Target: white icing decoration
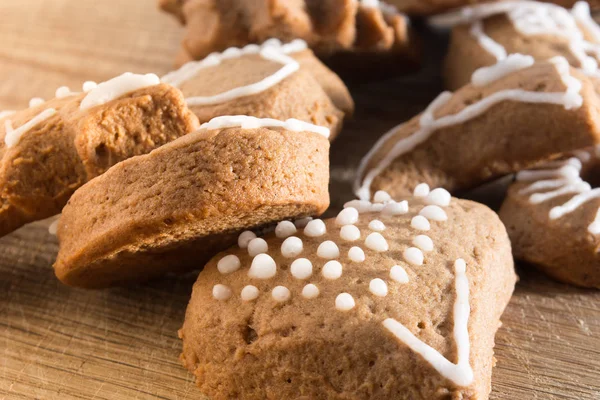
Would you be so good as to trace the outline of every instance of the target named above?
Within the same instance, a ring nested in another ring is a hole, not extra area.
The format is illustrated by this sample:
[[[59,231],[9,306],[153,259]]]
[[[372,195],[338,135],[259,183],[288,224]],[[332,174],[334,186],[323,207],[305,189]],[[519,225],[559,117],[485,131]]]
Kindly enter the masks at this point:
[[[408,201],[404,200],[405,201],[397,202],[391,201],[386,204],[381,211],[384,215],[393,215],[391,216],[402,215],[408,213],[409,209]]]
[[[386,192],[382,190],[378,190],[373,197],[373,201],[379,203],[383,203],[392,200],[391,196]]]
[[[241,267],[241,263],[239,259],[236,255],[227,255],[222,258],[218,261],[217,266],[218,271],[222,274],[228,274],[232,273],[236,271]]]
[[[224,285],[220,284],[218,284],[213,287],[213,292],[212,290],[213,297],[217,300],[224,301],[229,299],[232,295],[232,290],[228,287]]]
[[[291,131],[298,132],[312,132],[328,138],[330,134],[330,130],[325,127],[315,125],[292,118],[284,121],[268,118],[258,118],[250,116],[238,115],[232,116],[221,116],[213,118],[208,122],[201,125],[199,129],[205,129],[209,130],[224,129],[238,127],[242,129],[256,129],[266,127],[280,128]]]
[[[432,240],[429,236],[425,235],[419,235],[414,238],[412,243],[421,250],[427,252],[433,251],[434,247],[433,241]]]
[[[290,299],[291,297],[291,293],[289,289],[287,287],[283,286],[276,286],[272,291],[272,297],[275,301],[280,302],[284,302]]]
[[[248,254],[252,257],[254,257],[259,254],[268,252],[268,245],[266,241],[264,239],[260,238],[254,238],[249,242],[247,247],[248,251]]]
[[[68,86],[62,86],[58,88],[57,88],[55,92],[55,97],[60,99],[61,98],[67,97],[70,96],[77,94],[77,92],[71,92]]]
[[[339,257],[340,255],[339,249],[335,242],[329,240],[321,243],[317,250],[317,256],[326,259],[334,259]]]
[[[482,48],[495,57],[497,61],[503,60],[507,57],[507,53],[505,48],[501,45],[495,41],[485,33],[482,21],[478,20],[479,21],[475,21],[470,30],[470,34],[478,41]]]
[[[423,208],[418,214],[430,220],[441,222],[446,221],[448,218],[446,213],[443,209],[436,205],[428,205]]]
[[[512,54],[495,64],[488,67],[483,67],[475,71],[472,76],[471,81],[474,86],[478,86],[480,87],[485,86],[506,76],[519,70],[531,67],[535,62],[534,58],[531,56],[519,54]]]
[[[335,304],[336,309],[340,311],[348,311],[354,308],[355,307],[355,303],[354,299],[350,294],[346,293],[341,293],[336,297]]]
[[[368,226],[369,228],[370,229],[377,232],[381,232],[385,230],[386,228],[385,224],[382,222],[378,220],[372,220],[369,224]]]
[[[435,205],[443,207],[449,206],[451,199],[451,194],[446,190],[442,188],[436,188],[429,193],[425,199],[425,202],[428,204]]]
[[[297,231],[295,224],[289,221],[282,221],[277,224],[275,231],[276,237],[285,239],[286,238],[295,234]]]
[[[360,239],[361,234],[359,228],[353,225],[344,225],[340,230],[340,238],[346,241],[355,241],[359,239]]]
[[[425,197],[430,193],[430,189],[429,185],[425,183],[421,183],[416,186],[413,192],[413,196],[416,197]]]
[[[249,242],[255,238],[257,237],[256,234],[251,231],[244,231],[239,235],[238,240],[238,246],[243,249],[248,247]]]
[[[255,300],[259,295],[259,289],[255,286],[251,285],[247,285],[242,289],[241,296],[242,301],[248,302],[249,301]]]
[[[16,111],[10,110],[3,110],[5,111],[0,111],[0,119],[10,116],[16,113]]]
[[[400,16],[406,18],[405,14],[401,14],[395,6],[384,2],[379,0],[360,0],[360,6],[367,8],[375,8],[380,10],[384,15],[391,16]]]
[[[398,265],[396,265],[391,268],[390,273],[390,278],[395,281],[399,283],[403,283],[404,284],[409,282],[409,278],[407,273],[404,268]]]
[[[462,387],[468,386],[473,382],[474,376],[470,363],[470,344],[468,326],[468,321],[470,312],[469,297],[469,283],[466,274],[466,264],[461,258],[455,261],[455,283],[456,297],[453,314],[454,320],[453,334],[457,351],[457,364],[452,363],[432,347],[426,344],[418,338],[408,329],[404,325],[392,318],[384,319],[383,326],[400,341],[406,345],[413,351],[421,356],[443,376]]]
[[[313,284],[308,284],[303,288],[302,292],[302,296],[307,299],[313,299],[319,296],[320,292],[317,286]]]
[[[327,232],[325,223],[320,219],[314,219],[316,220],[309,221],[305,228],[304,229],[304,234],[309,237],[318,237],[322,236]]]
[[[35,97],[29,100],[29,107],[36,107],[43,104],[45,102],[44,99],[43,99],[39,97]]]
[[[92,81],[85,81],[82,86],[83,91],[87,93],[97,88],[98,84],[96,82]]]
[[[371,210],[372,204],[370,201],[366,200],[353,200],[344,204],[344,208],[352,207],[356,209],[360,213],[370,212]]]
[[[267,254],[259,254],[253,259],[248,275],[251,278],[264,280],[272,278],[276,275],[277,271],[277,266],[275,262],[272,257]]]
[[[297,229],[302,229],[306,227],[309,222],[313,220],[313,218],[311,217],[306,217],[294,221],[294,225],[295,225]]]
[[[312,275],[313,267],[311,261],[305,258],[301,258],[293,261],[290,267],[291,275],[296,278],[301,280],[308,279]]]
[[[335,260],[330,260],[332,261],[329,261],[323,266],[322,271],[322,275],[327,279],[331,280],[335,280],[341,277],[342,273],[342,264],[339,262]]]
[[[359,213],[357,209],[352,207],[347,207],[342,210],[337,216],[335,221],[337,225],[341,226],[353,224],[357,222],[359,217]]]
[[[56,114],[56,110],[53,108],[48,108],[37,115],[29,121],[22,125],[17,129],[13,129],[10,119],[5,121],[5,143],[7,148],[11,148],[17,145],[23,135],[36,126]]]
[[[303,249],[303,242],[299,237],[291,236],[284,240],[281,246],[281,252],[284,257],[288,258],[292,258],[297,256],[302,253]]]
[[[154,74],[139,75],[128,72],[99,84],[87,94],[81,102],[80,109],[83,110],[103,104],[129,93],[143,88],[156,85],[160,83],[159,78]]]
[[[348,254],[348,258],[353,262],[359,263],[364,261],[366,257],[364,252],[361,247],[356,246],[354,246],[349,249]]]
[[[418,230],[425,231],[429,231],[431,227],[429,222],[428,219],[423,216],[420,215],[414,216],[411,221],[411,227]]]
[[[369,286],[369,290],[375,295],[379,297],[383,297],[387,296],[388,292],[388,288],[386,283],[381,279],[380,278],[376,278],[376,279],[371,280]]]
[[[384,252],[389,250],[389,246],[387,242],[383,236],[378,232],[374,232],[369,234],[365,240],[365,244],[368,248],[377,252]]]
[[[422,252],[419,248],[411,247],[404,250],[403,255],[405,261],[412,265],[419,266],[423,265],[424,260],[424,256]]]

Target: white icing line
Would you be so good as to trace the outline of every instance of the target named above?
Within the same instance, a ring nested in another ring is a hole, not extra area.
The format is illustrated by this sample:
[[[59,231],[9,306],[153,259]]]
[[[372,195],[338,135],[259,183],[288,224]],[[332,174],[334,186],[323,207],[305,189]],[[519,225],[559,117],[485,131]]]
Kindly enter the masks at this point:
[[[504,77],[522,69],[528,68],[534,65],[535,61],[533,57],[520,54],[512,54],[502,60],[491,66],[481,68],[475,71],[472,76],[471,81],[474,86],[480,87],[485,86]]]
[[[10,110],[3,110],[5,111],[0,111],[0,119],[3,118],[10,116],[16,113],[16,111]]]
[[[10,120],[5,120],[5,128],[6,132],[5,137],[5,143],[7,148],[11,148],[18,144],[23,134],[24,134],[39,124],[56,114],[56,110],[53,108],[48,108],[37,115],[29,121],[19,127],[20,128],[14,129],[12,128],[12,124]]]
[[[83,110],[103,104],[129,93],[143,88],[156,85],[160,83],[160,79],[154,74],[149,74],[143,75],[126,72],[126,73],[99,84],[94,89],[90,90],[81,102],[80,109]]]
[[[477,39],[480,45],[489,53],[495,57],[497,61],[503,60],[507,57],[507,53],[504,47],[495,41],[485,33],[482,21],[475,21],[470,30],[470,34]]]
[[[457,364],[452,363],[436,350],[419,339],[401,323],[392,318],[387,318],[382,325],[399,340],[416,353],[420,355],[435,369],[443,376],[452,381],[457,385],[463,387],[470,385],[474,378],[473,371],[470,364],[470,345],[468,327],[468,321],[470,312],[469,297],[469,283],[466,274],[466,264],[461,258],[455,261],[455,282],[456,298],[454,306],[454,327],[453,332],[457,350]]]
[[[329,139],[330,131],[328,128],[311,124],[306,122],[295,119],[289,119],[284,121],[268,118],[259,118],[248,116],[236,115],[238,116],[222,116],[213,118],[208,122],[201,125],[199,129],[207,129],[209,130],[239,127],[243,129],[255,129],[263,127],[277,127],[296,132],[311,132],[319,134]]]

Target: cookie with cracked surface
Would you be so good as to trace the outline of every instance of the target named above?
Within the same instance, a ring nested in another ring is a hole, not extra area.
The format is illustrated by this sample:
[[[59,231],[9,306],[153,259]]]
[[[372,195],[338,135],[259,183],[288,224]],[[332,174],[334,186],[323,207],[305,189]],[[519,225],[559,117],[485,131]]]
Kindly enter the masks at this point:
[[[210,257],[233,244],[241,231],[265,225],[282,219],[321,215],[329,205],[328,183],[329,177],[329,142],[326,137],[329,130],[296,120],[280,121],[241,116],[216,118],[193,133],[161,147],[146,155],[135,157],[115,165],[104,174],[86,184],[77,191],[64,209],[58,224],[59,252],[54,268],[59,279],[67,285],[94,288],[143,280],[168,272],[177,272],[201,268]]]
[[[133,156],[146,153],[159,146],[195,130],[198,126],[198,120],[188,109],[180,91],[166,84],[161,84],[156,76],[126,74],[98,85],[88,81],[84,87],[86,93],[75,93],[64,87],[58,89],[55,98],[46,102],[39,98],[32,99],[30,108],[0,117],[0,235],[5,235],[27,223],[46,218],[59,213],[75,190],[116,163]]]
[[[570,67],[564,58],[555,58],[549,61],[535,63],[531,57],[520,56],[516,63],[512,57],[474,75],[473,82],[454,93],[444,92],[420,115],[393,129],[379,140],[362,161],[355,184],[356,194],[363,199],[369,199],[374,191],[385,190],[394,196],[400,196],[417,183],[424,182],[456,192],[471,189],[496,178],[528,168],[540,162],[554,158],[558,154],[591,146],[600,141],[599,103],[593,84],[583,73]]]
[[[269,399],[292,398],[331,399],[427,399],[442,398],[487,399],[491,386],[494,338],[501,315],[511,296],[516,279],[508,236],[497,215],[486,207],[470,201],[454,199],[443,189],[430,190],[426,185],[420,185],[406,201],[394,202],[385,192],[376,193],[376,203],[353,201],[334,219],[313,220],[301,228],[288,221],[279,223],[274,233],[247,242],[248,237],[240,237],[240,245],[219,254],[208,263],[195,284],[180,336],[183,342],[182,362],[195,375],[200,391],[211,399]]]

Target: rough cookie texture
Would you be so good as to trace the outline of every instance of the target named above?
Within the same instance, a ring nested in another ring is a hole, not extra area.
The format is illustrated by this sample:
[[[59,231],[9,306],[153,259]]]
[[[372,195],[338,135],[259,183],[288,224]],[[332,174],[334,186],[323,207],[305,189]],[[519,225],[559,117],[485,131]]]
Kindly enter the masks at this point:
[[[235,247],[214,257],[206,266],[195,284],[180,336],[183,341],[182,362],[196,377],[200,391],[211,399],[374,399],[487,399],[490,388],[495,333],[500,324],[499,319],[512,294],[516,278],[508,237],[496,214],[483,205],[453,198],[450,205],[431,207],[432,203],[441,204],[438,190],[423,198],[409,197],[407,211],[402,215],[403,203],[371,204],[367,202],[350,202],[363,210],[359,215],[354,208],[347,208],[335,219],[313,221],[302,230],[287,222],[279,224],[274,234],[265,236],[261,254],[251,257],[259,246],[250,242],[247,249]],[[417,343],[431,345],[428,355],[435,353],[457,375],[449,379],[383,325],[403,324]],[[471,347],[465,353],[465,340],[456,341],[453,331],[463,329]],[[461,258],[466,264],[466,277],[460,273]],[[431,226],[429,231],[421,230],[423,219]],[[461,308],[455,308],[460,295]]]
[[[345,113],[352,114],[354,109],[353,101],[347,89],[341,80],[314,57],[310,51],[304,50],[290,55],[298,56],[299,62],[283,53],[278,56],[289,64],[283,64],[262,56],[262,52],[254,54],[243,54],[226,59],[228,52],[236,51],[241,53],[244,49],[232,48],[221,54],[212,55],[224,58],[216,65],[201,66],[207,64],[206,60],[186,64],[180,69],[165,76],[163,80],[180,88],[186,99],[190,108],[198,117],[201,122],[207,122],[215,117],[225,115],[248,115],[260,118],[272,118],[282,120],[293,118],[330,128],[332,140],[341,130]],[[256,85],[265,80],[277,78],[285,68],[294,67],[290,63],[297,63],[299,69],[280,80],[253,92],[245,90],[231,99],[225,98],[211,102],[195,102],[195,98],[219,96],[233,90],[240,90],[251,85]],[[278,42],[275,46],[263,45],[265,51],[276,51],[282,47]],[[187,73],[194,68],[195,73]],[[337,103],[342,110],[336,107]]]
[[[101,105],[80,111],[80,103],[86,94],[74,94],[44,102],[0,119],[0,235],[5,235],[29,222],[46,218],[59,213],[75,190],[116,163],[133,156],[146,153],[159,146],[186,134],[198,128],[198,120],[187,108],[181,92],[165,83],[133,91]],[[22,135],[15,145],[8,146],[6,124],[17,130],[48,109],[57,110],[53,115],[35,124]]]
[[[558,59],[551,62],[540,62],[530,67],[507,74],[483,85],[469,84],[453,94],[444,93],[422,114],[395,128],[380,140],[362,162],[355,188],[360,198],[367,199],[377,190],[385,190],[394,196],[400,196],[420,182],[443,187],[453,192],[470,189],[498,177],[530,167],[539,162],[550,159],[561,153],[587,147],[599,142],[600,138],[598,99],[592,83],[580,72],[569,67],[565,60]]]
[[[239,231],[287,218],[297,218],[321,214],[329,206],[328,183],[328,140],[317,133],[288,131],[280,128],[262,128],[252,129],[228,128],[215,130],[201,129],[143,156],[135,157],[118,164],[77,191],[64,209],[58,225],[60,247],[55,267],[58,278],[68,285],[94,288],[153,277],[168,271],[181,271],[201,267],[213,255],[234,243]]]
[[[293,1],[279,0],[229,0],[225,1],[207,0],[174,1],[170,0],[160,0],[160,4],[163,9],[177,16],[187,27],[187,33],[177,60],[179,64],[190,59],[200,59],[215,51],[220,51],[233,46],[241,47],[249,43],[261,43],[270,38],[277,38],[283,41],[290,41],[297,38],[306,40],[320,57],[334,56],[338,53],[356,53],[355,61],[367,55],[394,59],[396,70],[413,69],[417,66],[419,55],[415,48],[407,19],[392,7],[382,2],[347,0],[297,0]],[[337,64],[334,59],[334,64],[348,69],[348,65]],[[408,62],[405,69],[400,61]],[[375,60],[371,57],[370,62],[374,64]]]
[[[467,6],[484,3],[494,3],[502,0],[386,0],[391,4],[395,5],[399,11],[403,12],[409,15],[433,15],[454,8]],[[544,0],[544,2],[553,3],[563,6],[564,7],[571,6],[578,0]],[[591,5],[596,8],[600,6],[600,2],[597,0],[587,0]],[[178,0],[162,0],[166,7],[169,3],[174,8],[174,3]]]
[[[484,18],[465,18],[465,23],[456,25],[452,30],[449,48],[444,67],[444,75],[446,86],[451,90],[455,90],[470,82],[472,74],[478,69],[492,65],[508,55],[517,53],[531,56],[536,60],[547,60],[557,56],[563,56],[575,68],[582,69],[587,68],[591,79],[600,88],[600,81],[596,76],[597,64],[600,60],[597,53],[589,52],[584,55],[574,52],[581,46],[589,49],[600,45],[600,28],[592,19],[587,8],[580,3],[571,11],[537,3],[534,7],[556,13],[551,17],[546,11],[537,15],[532,11],[522,11],[531,6],[530,2],[522,2],[526,6],[516,3],[512,9],[507,8],[505,12],[498,12]],[[518,20],[528,18],[527,26],[533,30],[538,23],[543,31],[535,34],[520,30],[506,12],[521,13],[512,18]],[[556,28],[556,24],[568,22],[569,27]],[[575,46],[573,37],[580,37]],[[547,34],[542,32],[548,30]]]
[[[595,155],[591,158],[589,153],[581,152],[569,158],[543,165],[534,170],[521,172],[517,176],[517,180],[509,189],[508,194],[500,210],[500,216],[505,224],[512,242],[515,257],[533,264],[546,273],[558,280],[580,286],[600,288],[600,259],[598,253],[600,246],[600,223],[597,218],[600,207],[600,189],[594,189],[585,181],[591,178],[597,180],[597,172],[600,165]],[[555,215],[565,207],[572,211],[559,216]],[[583,172],[579,173],[583,162]]]

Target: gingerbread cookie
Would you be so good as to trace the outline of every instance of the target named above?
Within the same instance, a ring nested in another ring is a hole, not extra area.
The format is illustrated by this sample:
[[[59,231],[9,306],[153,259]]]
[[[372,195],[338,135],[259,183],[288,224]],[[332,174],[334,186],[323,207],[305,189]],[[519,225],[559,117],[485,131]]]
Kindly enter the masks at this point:
[[[593,85],[584,74],[570,67],[564,57],[534,64],[532,57],[514,55],[491,67],[479,70],[473,77],[473,82],[454,93],[444,92],[420,115],[393,129],[383,137],[362,160],[354,190],[361,199],[368,199],[376,190],[385,190],[399,197],[420,181],[445,188],[453,192],[470,189],[491,180],[529,167],[563,152],[588,147],[600,141],[599,104]]]
[[[233,244],[239,232],[284,219],[320,215],[329,206],[328,183],[329,173],[327,129],[296,120],[281,121],[243,116],[215,118],[195,132],[166,145],[148,154],[121,162],[79,189],[64,209],[58,225],[59,251],[55,267],[57,277],[68,285],[94,288],[149,278],[170,271],[182,271],[201,267],[211,256]]]
[[[295,41],[283,46],[279,40],[271,40],[261,45],[249,45],[243,48],[230,48],[222,53],[214,53],[201,61],[193,61],[164,76],[161,80],[181,89],[189,106],[202,122],[206,122],[217,116],[226,115],[248,115],[260,118],[271,118],[283,120],[293,118],[330,128],[332,132],[332,139],[341,129],[344,113],[352,114],[354,109],[353,101],[347,89],[341,80],[314,57],[303,41]]]
[[[324,57],[344,70],[350,71],[348,64],[341,64],[345,60],[366,63],[365,58],[369,58],[371,68],[380,67],[379,62],[389,59],[394,62],[395,72],[414,69],[418,66],[419,54],[407,18],[393,7],[379,0],[328,0],[324,1],[248,0],[207,1],[201,0],[192,0],[185,2],[164,0],[159,2],[163,9],[176,15],[187,27],[187,35],[183,42],[178,62],[201,59],[216,51],[222,51],[231,46],[242,47],[249,43],[261,43],[271,38],[276,38],[285,42],[303,38],[320,57]],[[352,70],[356,71],[357,64],[352,64]]]
[[[600,288],[600,274],[598,250],[600,246],[600,189],[592,187],[586,180],[586,175],[593,177],[597,174],[599,163],[595,153],[580,151],[567,158],[551,162],[534,169],[519,172],[516,176],[516,181],[510,188],[500,211],[500,216],[507,228],[512,244],[515,257],[535,265],[544,272],[561,281],[585,287]]]
[[[476,4],[497,3],[503,0],[386,0],[391,4],[395,5],[398,10],[409,15],[431,15],[446,11],[455,8],[468,6],[472,6]],[[577,0],[546,0],[547,3],[554,3],[566,7],[571,7]],[[165,6],[170,3],[175,12],[175,3],[179,0],[163,0]],[[595,7],[600,7],[600,2],[597,0],[589,0],[588,3]],[[526,4],[529,1],[518,1]],[[503,1],[508,2],[516,3],[517,1]]]
[[[429,190],[428,185],[419,185],[407,201],[395,202],[385,192],[377,192],[374,203],[353,200],[333,219],[311,221],[302,229],[287,221],[279,223],[273,234],[250,240],[242,234],[239,246],[217,255],[206,266],[195,284],[180,336],[183,341],[182,361],[196,377],[201,392],[212,399],[432,399],[436,398],[487,399],[491,388],[494,336],[500,324],[499,319],[512,294],[516,279],[508,236],[497,215],[486,207],[470,201],[454,199],[443,189]]]
[[[535,60],[547,60],[557,56],[564,56],[569,63],[591,77],[600,88],[598,63],[600,59],[600,28],[591,16],[588,3],[579,1],[571,11],[555,5],[531,1],[511,1],[498,4],[488,4],[465,8],[457,12],[432,18],[433,25],[448,27],[453,26],[450,47],[445,63],[445,84],[452,90],[458,89],[469,82],[473,73],[480,68],[489,66],[506,59],[511,54],[531,55]]]
[[[166,84],[161,84],[155,75],[125,74],[108,81],[98,84],[86,82],[83,93],[75,93],[64,87],[57,89],[56,98],[45,102],[38,98],[33,98],[28,109],[12,113],[4,113],[0,120],[0,235],[4,235],[29,222],[46,218],[59,213],[73,192],[87,181],[100,174],[116,163],[133,156],[146,153],[159,146],[195,130],[198,126],[197,118],[188,110],[180,91]]]

